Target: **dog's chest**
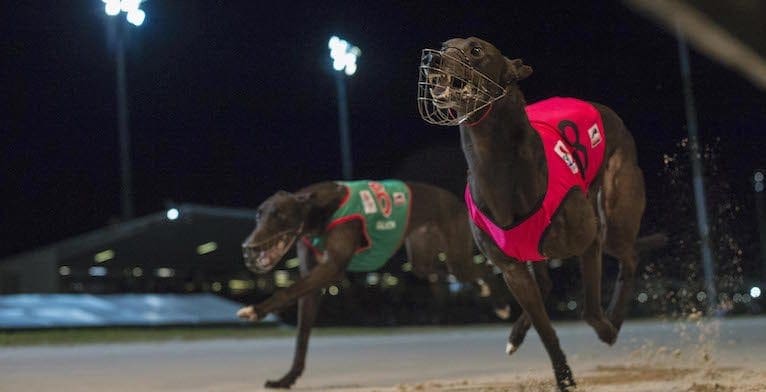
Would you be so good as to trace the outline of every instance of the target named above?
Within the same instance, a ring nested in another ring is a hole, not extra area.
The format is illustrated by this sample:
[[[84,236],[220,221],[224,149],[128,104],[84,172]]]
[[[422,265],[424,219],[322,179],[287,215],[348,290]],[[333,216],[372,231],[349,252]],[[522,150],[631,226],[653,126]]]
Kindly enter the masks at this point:
[[[569,98],[552,98],[526,107],[530,122],[539,136],[544,150],[548,174],[545,194],[540,205],[522,220],[509,227],[500,226],[484,213],[474,202],[469,186],[466,187],[465,197],[471,219],[508,256],[519,260],[532,261],[544,260],[563,251],[556,248],[567,249],[577,248],[577,242],[587,242],[587,238],[592,238],[592,230],[570,230],[571,222],[589,223],[588,229],[595,227],[595,215],[586,198],[589,185],[597,176],[604,159],[606,142],[600,115],[594,107],[586,102]],[[545,242],[552,249],[543,249],[543,238],[551,238]],[[565,209],[560,209],[564,201],[568,203]]]

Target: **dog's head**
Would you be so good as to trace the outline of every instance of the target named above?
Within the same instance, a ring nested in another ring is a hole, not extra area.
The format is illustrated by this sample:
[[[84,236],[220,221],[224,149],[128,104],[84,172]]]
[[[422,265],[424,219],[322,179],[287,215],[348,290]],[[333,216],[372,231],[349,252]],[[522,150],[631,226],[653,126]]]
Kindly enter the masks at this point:
[[[472,114],[504,96],[508,87],[532,74],[532,68],[526,65],[519,59],[509,59],[502,55],[498,49],[491,44],[478,38],[469,38],[455,38],[445,41],[439,50],[427,49],[423,50],[421,59],[418,97],[419,109],[422,117],[428,122],[440,125],[457,125],[464,121]]]
[[[256,213],[256,227],[242,244],[244,261],[246,266],[253,272],[262,273],[270,271],[290,249],[297,238],[303,234],[304,223],[310,210],[310,204],[314,198],[314,193],[292,193],[280,191],[270,197],[259,206]]]

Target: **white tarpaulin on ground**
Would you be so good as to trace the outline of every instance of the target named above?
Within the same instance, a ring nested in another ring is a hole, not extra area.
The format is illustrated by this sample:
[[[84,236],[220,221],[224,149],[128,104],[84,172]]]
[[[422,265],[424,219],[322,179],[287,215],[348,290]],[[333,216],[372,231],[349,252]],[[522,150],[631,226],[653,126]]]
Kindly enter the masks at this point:
[[[103,295],[77,294],[19,294],[17,295],[0,295],[0,328],[94,327],[99,326],[126,326],[231,323],[239,322],[235,313],[242,305],[236,302],[211,294],[125,294]]]

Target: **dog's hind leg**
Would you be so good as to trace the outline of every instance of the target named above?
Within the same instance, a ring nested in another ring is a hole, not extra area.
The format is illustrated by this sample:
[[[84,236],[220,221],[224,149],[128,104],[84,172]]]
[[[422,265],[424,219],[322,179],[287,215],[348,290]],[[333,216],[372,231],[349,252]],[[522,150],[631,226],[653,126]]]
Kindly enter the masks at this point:
[[[467,283],[474,283],[479,285],[483,297],[488,297],[491,293],[491,289],[484,279],[487,270],[486,266],[477,264],[473,262],[473,257],[474,241],[470,229],[467,213],[463,207],[449,217],[446,222],[441,224],[439,228],[445,239],[444,243],[445,247],[445,259],[449,272],[456,277],[459,281]]]
[[[634,290],[635,282],[635,273],[637,266],[637,260],[636,253],[633,249],[629,249],[614,255],[619,261],[619,271],[612,298],[609,306],[607,310],[607,316],[618,331],[623,323],[627,310],[627,305]]]
[[[416,276],[429,282],[432,297],[424,311],[428,320],[435,323],[440,323],[446,311],[448,300],[448,294],[442,282],[446,279],[446,269],[439,260],[439,254],[445,247],[445,240],[441,233],[432,224],[425,224],[420,227],[414,229],[405,240],[407,258],[412,266],[412,273]]]
[[[315,322],[320,304],[320,290],[317,289],[302,297],[298,301],[298,332],[293,361],[291,368],[283,377],[278,380],[270,380],[265,383],[265,388],[287,388],[291,387],[304,371],[306,357],[311,330]],[[298,255],[301,261],[300,276],[307,276],[317,263],[313,253],[305,246],[300,242],[297,247]]]
[[[584,320],[595,330],[600,340],[610,345],[615,343],[617,336],[617,330],[604,315],[601,303],[602,254],[601,240],[595,239],[582,256],[580,256],[580,263],[584,293],[584,302],[582,315]]]
[[[444,268],[439,268],[438,261],[438,255],[441,248],[443,250],[445,241],[440,232],[430,224],[425,224],[411,232],[405,241],[407,257],[412,266],[412,273],[419,278],[428,279],[433,274],[437,274],[440,279],[444,277]]]
[[[531,320],[529,314],[525,311],[515,321],[508,339],[506,350],[506,354],[511,355],[516,352],[524,340],[528,331],[531,326]],[[547,261],[541,261],[528,263],[532,272],[534,273],[534,277],[538,284],[543,301],[546,301],[552,288],[552,283],[549,274]]]
[[[619,261],[619,272],[610,303],[606,313],[614,327],[619,330],[625,317],[628,305],[633,294],[637,257],[636,241],[645,205],[645,192],[643,174],[635,162],[625,160],[612,162],[620,158],[620,151],[611,158],[605,174],[604,188],[605,192],[605,206],[607,225],[607,233],[604,250]]]

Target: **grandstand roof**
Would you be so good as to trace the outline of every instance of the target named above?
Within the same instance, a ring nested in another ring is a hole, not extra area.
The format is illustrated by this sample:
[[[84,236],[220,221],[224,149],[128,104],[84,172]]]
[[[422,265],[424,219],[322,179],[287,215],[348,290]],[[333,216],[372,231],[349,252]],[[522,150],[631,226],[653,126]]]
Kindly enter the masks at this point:
[[[246,271],[242,261],[240,244],[253,228],[254,211],[249,210],[184,204],[174,207],[179,211],[176,219],[170,219],[166,211],[156,213],[96,230],[27,252],[0,260],[0,269],[14,265],[18,267],[31,266],[40,261],[58,266],[66,265],[73,276],[88,273],[90,266],[106,266],[110,274],[123,273],[139,265],[144,268],[170,266],[183,271],[185,267],[198,273],[239,270]]]

